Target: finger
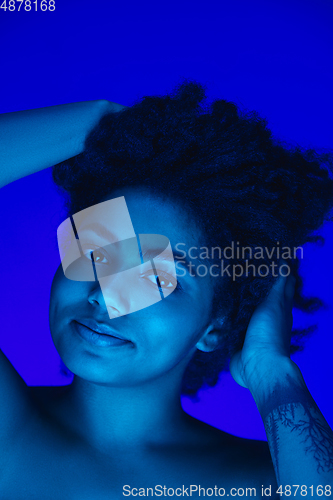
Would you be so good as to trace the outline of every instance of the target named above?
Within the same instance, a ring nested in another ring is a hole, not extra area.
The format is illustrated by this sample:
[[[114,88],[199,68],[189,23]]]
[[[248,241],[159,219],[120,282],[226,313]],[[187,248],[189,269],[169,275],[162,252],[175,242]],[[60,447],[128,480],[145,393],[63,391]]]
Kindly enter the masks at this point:
[[[288,277],[282,274],[279,274],[278,278],[276,280],[271,288],[271,289],[267,297],[268,301],[272,301],[274,302],[279,301],[283,301],[284,299],[284,294],[287,278]]]
[[[286,281],[284,291],[285,296],[287,300],[292,301],[294,297],[295,291],[296,282],[296,278],[291,274],[287,277]]]
[[[229,366],[229,370],[233,378],[236,382],[236,383],[245,388],[247,388],[246,382],[245,381],[242,375],[243,369],[242,371],[241,351],[237,351],[239,352],[234,353],[230,360]]]
[[[272,289],[279,293],[283,294],[287,291],[288,297],[293,291],[293,285],[296,280],[291,273],[291,267],[285,259],[280,259],[279,263],[278,272],[278,278],[273,285]]]

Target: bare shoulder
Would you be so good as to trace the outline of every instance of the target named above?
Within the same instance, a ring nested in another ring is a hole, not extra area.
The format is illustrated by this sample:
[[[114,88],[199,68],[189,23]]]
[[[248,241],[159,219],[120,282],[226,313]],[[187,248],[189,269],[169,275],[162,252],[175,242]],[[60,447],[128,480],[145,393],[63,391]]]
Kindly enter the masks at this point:
[[[275,487],[277,487],[275,474],[268,443],[260,440],[243,438],[226,432],[189,416],[189,424],[196,435],[196,441],[198,453],[201,457],[209,459],[210,470],[215,469],[217,477],[221,477],[221,470],[228,470],[229,477],[235,479],[235,484],[255,484],[261,488],[261,485],[271,485],[273,493]]]
[[[29,417],[32,412],[32,407],[29,396],[29,389],[26,383],[9,360],[4,353],[0,349],[0,439],[2,443],[6,442],[23,424]]]
[[[61,404],[70,386],[70,384],[66,385],[56,386],[28,386],[28,395],[31,406],[36,413],[37,416],[37,413],[41,419],[45,418],[49,421],[52,416],[57,417],[60,410]]]
[[[69,386],[67,385],[63,385],[59,386],[29,386],[28,391],[29,397],[32,402],[37,403],[51,401],[55,401],[63,396],[66,392]]]

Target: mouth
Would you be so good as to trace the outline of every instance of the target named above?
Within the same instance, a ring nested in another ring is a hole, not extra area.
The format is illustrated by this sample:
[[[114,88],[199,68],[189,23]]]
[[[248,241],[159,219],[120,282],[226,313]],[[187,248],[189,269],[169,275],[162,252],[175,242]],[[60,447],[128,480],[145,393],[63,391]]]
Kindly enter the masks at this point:
[[[131,341],[122,337],[118,335],[118,333],[113,331],[108,325],[95,322],[88,321],[84,321],[80,322],[73,320],[73,325],[76,332],[85,340],[92,344],[104,347],[111,346],[117,346],[134,345]]]

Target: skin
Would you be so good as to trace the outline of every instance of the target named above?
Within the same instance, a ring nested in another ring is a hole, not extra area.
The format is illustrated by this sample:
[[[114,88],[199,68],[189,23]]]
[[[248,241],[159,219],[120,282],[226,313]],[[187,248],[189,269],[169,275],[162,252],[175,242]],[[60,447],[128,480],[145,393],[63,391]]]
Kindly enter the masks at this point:
[[[207,352],[215,348],[219,336],[223,336],[212,313],[214,282],[210,276],[198,277],[184,271],[178,281],[182,289],[177,289],[165,299],[141,310],[126,315],[128,297],[120,282],[121,274],[112,277],[108,301],[122,316],[110,319],[99,283],[67,280],[60,265],[52,283],[50,302],[50,324],[53,341],[64,362],[75,375],[72,385],[56,388],[29,388],[24,425],[9,437],[0,464],[5,473],[0,488],[4,499],[15,483],[16,498],[25,497],[25,484],[33,485],[35,496],[39,498],[56,488],[51,498],[63,498],[63,490],[71,498],[122,498],[123,486],[146,488],[160,484],[175,488],[184,485],[199,484],[203,487],[256,488],[257,496],[261,496],[261,486],[272,487],[273,496],[279,484],[330,484],[332,475],[326,459],[332,445],[332,433],[309,393],[298,369],[289,357],[294,279],[279,278],[266,300],[256,309],[249,324],[243,348],[231,359],[231,372],[236,382],[250,389],[264,422],[273,461],[266,443],[232,436],[194,419],[183,411],[180,404],[180,387],[184,371],[196,348]],[[185,243],[185,249],[203,246],[204,234],[179,202],[156,195],[143,188],[126,188],[111,193],[105,200],[125,196],[135,232],[139,234],[165,234],[174,248],[178,242]],[[85,341],[76,333],[73,323],[89,317],[109,325],[132,343],[110,348],[94,346]],[[312,442],[313,455],[305,453],[303,438],[304,410],[316,437]],[[22,461],[22,445],[31,459]],[[47,466],[51,457],[52,467]]]
[[[186,419],[180,405],[180,386],[184,371],[196,348],[207,351],[214,348],[218,334],[212,315],[213,283],[211,277],[194,277],[184,268],[182,277],[178,279],[181,289],[177,289],[165,299],[139,311],[110,320],[99,284],[95,282],[83,282],[67,280],[60,265],[53,280],[50,301],[50,325],[53,341],[66,366],[76,375],[67,395],[66,402],[74,412],[88,416],[84,422],[79,424],[79,433],[96,447],[112,449],[114,441],[139,445],[150,439],[155,426],[157,438],[170,442],[173,438],[175,425],[184,426]],[[142,189],[127,189],[114,192],[103,201],[124,195],[136,234],[146,233],[167,235],[173,247],[179,242],[184,242],[187,248],[198,245],[203,236],[198,227],[185,216],[179,217],[184,210],[172,200],[166,201]],[[90,345],[74,332],[73,321],[89,317],[108,324],[120,334],[133,342],[129,345],[109,348]],[[126,300],[120,286],[122,275],[114,275],[110,292],[115,310],[125,312]],[[136,410],[129,414],[129,405]],[[163,432],[159,431],[163,420]],[[108,242],[100,241],[101,246]]]
[[[213,278],[208,275],[202,278],[188,273],[179,278],[181,289],[177,289],[167,298],[149,307],[112,320],[113,326],[134,344],[102,351],[87,349],[84,343],[70,332],[71,322],[75,317],[79,321],[84,308],[98,320],[105,320],[106,310],[99,287],[94,282],[74,283],[68,289],[66,280],[61,272],[56,275],[51,294],[50,323],[54,342],[66,364],[77,376],[68,393],[70,397],[71,421],[80,414],[86,417],[75,427],[81,436],[88,436],[92,445],[112,455],[115,443],[123,452],[127,445],[143,450],[153,446],[167,446],[171,443],[198,443],[199,432],[180,408],[179,393],[184,371],[196,348],[208,351],[214,349],[222,332],[217,329],[217,320],[212,317],[212,305],[214,290]],[[243,348],[231,358],[230,371],[237,383],[250,389],[264,422],[278,484],[289,485],[296,478],[304,486],[311,477],[313,487],[331,483],[333,464],[329,458],[333,444],[332,432],[312,398],[296,364],[290,360],[290,347],[295,277],[280,275],[267,298],[257,307],[248,326]],[[167,234],[174,248],[179,241],[185,243],[185,248],[198,247],[204,236],[184,208],[174,200],[159,197],[146,190],[135,188],[112,193],[112,197],[125,195],[136,233]],[[123,277],[119,274],[114,276],[106,300],[119,313],[126,314],[126,290],[118,286]],[[214,441],[218,455],[222,447],[221,439]],[[304,446],[304,435],[311,448]],[[306,457],[309,448],[313,452]]]
[[[61,387],[28,387],[0,350],[1,409],[0,430],[0,498],[5,499],[99,499],[122,498],[123,484],[138,486],[197,484],[208,487],[218,484],[226,488],[256,486],[259,497],[262,483],[273,484],[275,479],[267,443],[237,438],[196,420],[185,414],[180,405],[180,382],[187,364],[196,348],[208,351],[214,348],[219,333],[211,315],[211,305],[214,283],[205,278],[184,277],[181,281],[183,290],[173,292],[168,298],[147,308],[111,321],[102,305],[100,291],[94,283],[74,282],[65,278],[60,267],[54,278],[50,303],[50,324],[54,342],[65,363],[75,374],[73,384]],[[1,135],[9,139],[3,141],[0,186],[72,157],[83,151],[85,138],[105,112],[119,111],[123,106],[105,101],[92,101],[1,115]],[[198,226],[182,206],[143,190],[135,191],[127,189],[110,193],[110,197],[126,196],[136,233],[165,234],[174,246],[178,242],[197,247],[204,245],[205,239]],[[113,351],[86,345],[73,332],[71,322],[82,315],[108,322],[133,341],[132,349]]]
[[[237,438],[196,420],[185,413],[180,406],[180,386],[184,371],[196,348],[207,351],[215,347],[219,333],[212,315],[214,284],[211,277],[192,276],[197,262],[193,261],[192,275],[184,269],[179,282],[181,289],[177,289],[165,299],[149,307],[118,318],[109,318],[98,283],[73,281],[66,278],[60,265],[53,279],[50,298],[50,327],[54,344],[65,363],[75,374],[72,385],[56,388],[29,387],[29,397],[32,402],[31,417],[21,440],[36,456],[28,477],[34,477],[35,470],[43,471],[45,460],[52,450],[53,464],[52,477],[60,475],[63,488],[85,498],[88,491],[94,491],[94,495],[115,492],[117,499],[124,484],[151,487],[157,484],[198,484],[209,486],[219,484],[225,487],[257,486],[265,477],[274,482],[274,473],[266,443]],[[173,247],[179,242],[185,243],[184,249],[199,245],[204,237],[197,224],[190,220],[183,207],[173,201],[155,196],[145,189],[127,189],[112,192],[107,199],[125,196],[135,232],[167,235]],[[133,345],[108,348],[89,345],[73,330],[73,321],[89,317],[108,324],[120,334],[131,340]],[[113,307],[118,310],[123,310],[125,300],[117,287],[117,275],[113,282]],[[52,479],[47,469],[35,479],[39,491],[49,490]],[[24,478],[18,459],[11,458],[13,470],[19,470],[22,482]],[[231,475],[232,484],[226,479]]]
[[[206,351],[214,349],[219,332],[211,311],[214,283],[208,278],[181,278],[182,290],[174,291],[167,299],[133,313],[126,315],[128,297],[119,292],[119,276],[112,277],[108,299],[122,316],[110,321],[97,283],[67,281],[59,267],[53,282],[50,305],[50,324],[55,345],[66,364],[75,374],[73,384],[62,387],[28,387],[0,350],[1,411],[0,426],[0,497],[4,499],[43,498],[80,500],[122,498],[122,486],[130,483],[132,487],[151,487],[158,484],[174,487],[191,484],[205,487],[224,486],[227,495],[231,488],[256,487],[256,496],[261,497],[261,485],[273,487],[265,496],[275,496],[278,484],[286,488],[286,496],[329,496],[333,482],[333,434],[307,388],[299,368],[289,359],[294,285],[292,278],[279,278],[266,299],[255,310],[248,327],[243,348],[231,358],[230,370],[236,382],[250,390],[264,423],[269,446],[264,442],[237,438],[198,421],[183,413],[180,404],[180,382],[187,364],[196,348]],[[124,107],[105,101],[92,101],[1,115],[0,126],[3,140],[0,186],[83,152],[85,137],[105,112],[119,111]],[[143,189],[114,191],[109,197],[126,196],[136,233],[156,233],[168,236],[173,246],[178,242],[197,247],[204,246],[205,239],[198,225],[182,205],[164,197],[156,196]],[[125,348],[109,349],[88,345],[73,331],[73,321],[87,316],[108,323],[133,342]],[[145,277],[145,286],[151,286]]]

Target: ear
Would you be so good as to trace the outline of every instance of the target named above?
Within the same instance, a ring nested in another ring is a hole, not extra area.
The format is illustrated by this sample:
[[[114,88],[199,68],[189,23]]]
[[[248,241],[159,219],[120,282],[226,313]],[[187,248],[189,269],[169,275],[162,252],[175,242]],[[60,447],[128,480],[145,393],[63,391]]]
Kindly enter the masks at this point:
[[[210,325],[206,330],[200,340],[197,342],[196,347],[199,350],[205,352],[211,352],[216,349],[221,337],[221,330],[214,325]]]

